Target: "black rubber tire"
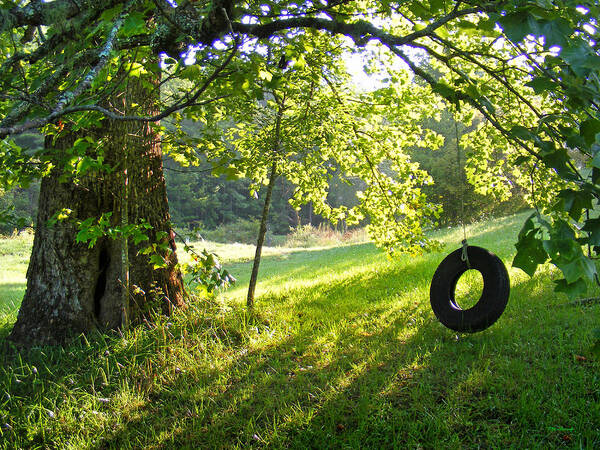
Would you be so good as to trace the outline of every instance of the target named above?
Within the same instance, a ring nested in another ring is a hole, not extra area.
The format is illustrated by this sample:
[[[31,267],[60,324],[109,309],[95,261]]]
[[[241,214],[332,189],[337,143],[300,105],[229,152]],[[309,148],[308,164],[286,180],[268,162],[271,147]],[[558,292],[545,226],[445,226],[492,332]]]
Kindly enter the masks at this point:
[[[508,273],[503,263],[497,256],[485,249],[475,246],[468,246],[467,252],[471,269],[477,270],[482,274],[484,284],[482,294],[478,302],[471,308],[464,310],[459,307],[455,300],[455,291],[457,282],[461,275],[469,269],[465,261],[461,260],[462,248],[458,249],[450,254],[440,263],[433,277],[430,289],[430,302],[434,313],[440,322],[447,327],[458,332],[476,332],[484,330],[496,322],[503,312],[507,304],[510,291],[510,283]]]

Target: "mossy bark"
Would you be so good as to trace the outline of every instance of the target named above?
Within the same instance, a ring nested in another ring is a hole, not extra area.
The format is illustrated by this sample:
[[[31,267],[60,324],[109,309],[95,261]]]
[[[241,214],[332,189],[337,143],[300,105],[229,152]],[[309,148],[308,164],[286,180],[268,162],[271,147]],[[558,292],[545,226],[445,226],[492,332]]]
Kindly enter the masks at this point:
[[[102,151],[106,162],[114,170],[87,174],[76,182],[64,177],[58,167],[42,180],[36,232],[27,275],[27,289],[10,339],[21,346],[62,344],[71,337],[94,330],[120,329],[125,318],[134,324],[144,318],[149,310],[159,308],[166,314],[186,303],[181,273],[177,266],[176,248],[170,222],[163,171],[161,149],[157,134],[148,123],[104,120],[101,127],[84,133],[103,141]],[[148,233],[150,240],[139,244],[127,243],[127,258],[123,259],[123,241],[103,237],[91,248],[85,243],[76,243],[77,227],[73,221],[99,217],[109,211],[113,225],[120,225],[124,214],[129,222],[135,224],[144,219],[152,227]],[[126,113],[135,102],[150,113],[154,108],[154,97],[148,91],[148,84],[132,78],[121,93],[110,99],[110,106]],[[164,268],[154,270],[147,256],[138,251],[161,238],[169,249],[161,253],[168,265]],[[51,226],[47,221],[63,207],[71,210],[70,218]],[[59,138],[53,148],[58,151],[71,147],[78,134]],[[129,274],[129,282],[123,279],[125,273]],[[128,258],[129,267],[122,267]],[[123,189],[123,182],[127,182],[127,189]]]

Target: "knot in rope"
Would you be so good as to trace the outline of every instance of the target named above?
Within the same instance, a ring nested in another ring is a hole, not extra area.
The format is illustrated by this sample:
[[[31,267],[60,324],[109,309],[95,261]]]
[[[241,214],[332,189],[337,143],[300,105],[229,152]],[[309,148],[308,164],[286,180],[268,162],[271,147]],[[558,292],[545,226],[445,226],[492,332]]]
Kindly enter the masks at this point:
[[[467,250],[468,248],[468,244],[466,239],[463,239],[462,242],[462,249],[461,260],[466,263],[468,269],[471,269]]]

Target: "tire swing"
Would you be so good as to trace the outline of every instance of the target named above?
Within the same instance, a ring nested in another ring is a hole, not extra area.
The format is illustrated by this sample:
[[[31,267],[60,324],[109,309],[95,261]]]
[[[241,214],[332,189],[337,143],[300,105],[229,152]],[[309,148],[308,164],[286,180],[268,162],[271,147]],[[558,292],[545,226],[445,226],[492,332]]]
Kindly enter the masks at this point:
[[[510,291],[509,275],[502,261],[494,254],[484,248],[468,245],[464,220],[463,186],[461,182],[461,219],[464,238],[462,242],[462,247],[449,254],[440,264],[434,274],[430,289],[430,302],[434,314],[443,325],[455,331],[470,333],[481,331],[495,323],[502,314],[507,304]],[[479,271],[483,279],[483,290],[481,296],[475,305],[467,309],[462,309],[456,301],[455,292],[458,281],[463,274],[471,269]],[[460,159],[460,149],[458,141],[458,128],[455,122],[458,167],[461,168]]]
[[[458,249],[451,253],[440,263],[433,277],[430,289],[430,301],[434,314],[443,325],[455,331],[472,333],[484,330],[496,322],[503,312],[507,304],[510,290],[510,285],[508,273],[502,261],[494,254],[483,248],[476,246],[468,246],[467,242],[463,239],[463,247]],[[467,309],[462,309],[456,301],[455,296],[456,285],[459,279],[466,271],[471,269],[479,271],[483,278],[484,287],[480,298],[475,305]]]

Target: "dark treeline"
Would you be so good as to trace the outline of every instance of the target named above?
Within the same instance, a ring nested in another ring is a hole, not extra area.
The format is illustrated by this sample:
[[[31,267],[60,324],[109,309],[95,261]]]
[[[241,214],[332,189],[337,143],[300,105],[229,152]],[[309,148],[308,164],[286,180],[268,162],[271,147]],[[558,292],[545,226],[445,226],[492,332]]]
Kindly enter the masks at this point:
[[[173,222],[178,226],[184,228],[197,228],[201,230],[213,230],[224,225],[237,225],[242,228],[249,222],[257,224],[263,207],[264,188],[255,195],[251,195],[250,181],[246,179],[230,179],[223,175],[216,177],[210,175],[210,169],[201,167],[182,167],[171,159],[165,158],[165,177],[167,181],[169,204]],[[294,195],[295,186],[280,176],[275,183],[269,217],[269,232],[279,235],[286,234],[292,229],[305,225],[318,226],[326,221],[314,212],[311,203],[303,205],[297,210],[291,206],[290,201]],[[363,186],[358,183],[348,184],[334,178],[331,183],[329,198],[330,203],[335,206],[344,205],[353,205],[356,201],[356,191]]]
[[[211,176],[210,166],[184,167],[166,156],[164,161],[170,211],[174,223],[178,228],[197,229],[200,233],[225,227],[236,236],[221,236],[225,240],[234,239],[251,242],[257,230],[263,203],[264,188],[255,195],[250,195],[250,181],[246,179],[229,179],[225,176]],[[440,227],[461,223],[461,211],[464,211],[464,222],[469,222],[512,213],[526,207],[522,192],[515,190],[511,199],[505,202],[499,202],[478,193],[465,181],[464,162],[469,150],[462,150],[460,168],[457,157],[455,125],[449,114],[444,114],[440,122],[432,121],[424,125],[445,136],[444,146],[436,150],[415,149],[411,157],[433,176],[434,184],[424,187],[430,201],[443,205],[443,213],[439,221]],[[296,210],[289,204],[296,187],[282,177],[277,180],[273,193],[269,221],[269,235],[285,235],[292,229],[308,224],[318,226],[326,221],[314,212],[310,203]],[[9,223],[0,223],[0,233],[9,234],[26,224],[31,226],[35,221],[39,185],[35,183],[25,188],[18,187],[7,191],[0,191],[0,212],[11,210]],[[356,192],[363,189],[362,182],[343,182],[334,176],[330,184],[329,201],[332,206],[352,206],[356,204]],[[33,134],[25,134],[19,138],[19,144],[33,149],[41,145],[41,138]],[[346,230],[346,223],[337,223],[337,229]],[[467,130],[459,124],[459,135]]]

